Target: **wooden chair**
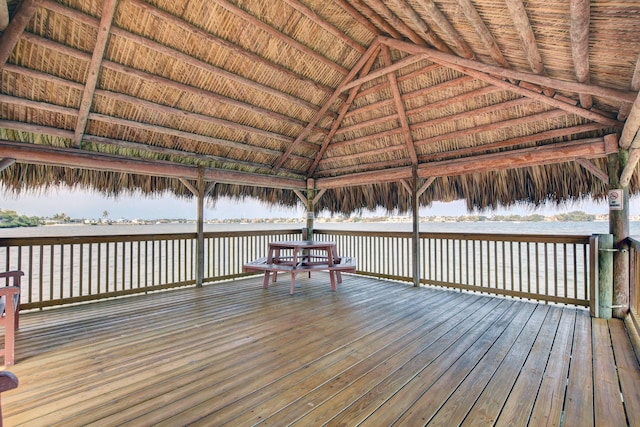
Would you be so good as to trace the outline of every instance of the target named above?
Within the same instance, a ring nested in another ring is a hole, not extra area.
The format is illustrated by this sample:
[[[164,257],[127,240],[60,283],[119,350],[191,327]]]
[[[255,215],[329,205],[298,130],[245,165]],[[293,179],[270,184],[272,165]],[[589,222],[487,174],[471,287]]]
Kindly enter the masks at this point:
[[[12,372],[6,371],[0,371],[0,393],[13,389],[18,388],[18,379]],[[0,427],[3,425],[1,405],[0,406]]]
[[[21,271],[9,271],[0,273],[0,278],[11,278],[13,281],[13,286],[0,287],[0,326],[3,326],[5,330],[5,342],[4,349],[0,351],[0,356],[4,356],[4,364],[7,366],[14,364],[15,352],[15,332],[19,327],[20,280],[24,273]]]

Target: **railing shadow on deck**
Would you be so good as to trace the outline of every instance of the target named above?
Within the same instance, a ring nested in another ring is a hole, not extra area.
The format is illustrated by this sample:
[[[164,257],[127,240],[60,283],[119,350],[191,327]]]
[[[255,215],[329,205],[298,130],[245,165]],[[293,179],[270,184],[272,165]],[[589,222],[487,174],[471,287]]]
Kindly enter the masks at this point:
[[[50,306],[75,303],[196,284],[196,233],[176,234],[26,238],[0,238],[0,270],[22,270],[25,274],[22,286],[22,309],[39,309]],[[589,306],[594,242],[590,242],[591,236],[514,235],[454,233],[420,233],[420,283],[451,288],[540,301],[583,306]],[[334,231],[314,230],[314,239],[336,241],[339,254],[357,257],[358,273],[385,279],[413,282],[412,232]],[[210,283],[243,277],[242,264],[265,255],[269,241],[298,240],[302,238],[302,229],[284,229],[280,230],[257,230],[205,233],[205,255],[204,282]]]

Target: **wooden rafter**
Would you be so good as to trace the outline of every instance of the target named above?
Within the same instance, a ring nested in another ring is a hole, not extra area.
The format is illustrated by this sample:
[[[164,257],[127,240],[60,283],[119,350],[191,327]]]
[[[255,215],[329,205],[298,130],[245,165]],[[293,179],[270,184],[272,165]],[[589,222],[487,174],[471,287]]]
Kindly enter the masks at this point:
[[[5,31],[9,23],[9,13],[7,4],[7,0],[0,0],[0,31]]]
[[[333,93],[333,88],[324,85],[309,79],[287,68],[266,59],[254,53],[243,49],[237,45],[225,40],[219,38],[196,27],[182,20],[147,3],[143,0],[128,0],[128,2],[138,7],[156,17],[178,27],[187,32],[195,35],[203,39],[208,43],[213,44],[251,61],[273,69],[275,71],[294,80],[302,82],[328,94]],[[54,8],[60,4],[52,0],[46,0],[45,7],[50,8],[49,4],[52,3]],[[60,5],[59,7],[75,13],[81,13]]]
[[[588,171],[608,185],[609,183],[609,177],[607,173],[599,168],[594,164],[590,160],[581,158],[576,158],[575,161]]]
[[[589,0],[570,0],[570,7],[571,25],[570,30],[572,55],[577,81],[581,83],[589,83],[589,40],[590,4]],[[580,102],[582,107],[588,109],[592,107],[593,101],[591,96],[587,94],[580,94]]]
[[[26,27],[42,3],[42,0],[24,0],[20,3],[19,7],[14,16],[9,23],[7,28],[0,37],[0,68],[4,66],[15,46],[21,37]]]
[[[73,146],[80,147],[93,101],[94,93],[97,83],[101,66],[109,35],[114,15],[118,4],[118,0],[105,0],[103,4],[102,15],[92,56],[89,67],[81,101],[73,141]]]
[[[350,3],[357,3],[355,2],[350,2],[346,0],[333,0],[341,7],[353,18],[360,24],[364,27],[368,29],[371,33],[376,35],[380,35],[380,30],[360,12]]]
[[[334,26],[319,16],[312,10],[298,1],[299,0],[282,0],[293,8],[336,37],[355,50],[361,53],[365,53],[366,48],[356,42]]]
[[[640,56],[639,54],[636,64],[631,82],[631,90],[636,92],[640,91]],[[618,115],[618,120],[624,121],[623,120],[627,119],[632,107],[632,103],[628,102],[623,102],[620,107]]]
[[[3,158],[1,159],[0,160],[0,172],[7,168],[15,163],[15,159],[11,158]]]
[[[327,66],[344,75],[348,75],[349,71],[341,65],[334,62],[313,50],[309,47],[288,36],[263,22],[247,12],[225,0],[212,0],[214,2],[242,19],[268,33],[272,36],[287,43],[289,45],[304,54],[310,56]]]
[[[419,45],[426,45],[425,39],[424,39],[408,26],[400,19],[386,6],[382,0],[369,0],[369,3],[376,13],[377,13],[390,25],[399,33],[413,42]],[[427,34],[423,34],[426,39]]]
[[[128,157],[89,152],[79,150],[1,140],[0,145],[0,158],[8,157],[14,158],[19,162],[56,166],[81,168],[94,170],[138,174],[174,178],[197,179],[201,176],[201,168],[176,163],[138,159],[132,159]],[[204,168],[203,178],[207,181],[272,188],[301,189],[306,188],[306,180],[264,175],[242,172],[211,168]]]
[[[421,6],[425,11],[437,25],[440,29],[455,45],[455,50],[462,56],[469,59],[474,59],[475,55],[472,49],[464,39],[453,26],[444,14],[440,10],[433,0],[417,0],[417,4]]]
[[[456,65],[472,70],[480,71],[492,76],[499,76],[503,78],[518,81],[524,81],[545,87],[552,87],[557,90],[590,94],[595,96],[599,96],[620,102],[633,102],[637,96],[637,92],[620,90],[576,82],[567,81],[553,78],[495,66],[462,58],[422,46],[418,46],[410,43],[385,37],[378,37],[381,43],[408,53],[425,53],[430,60],[449,67]]]
[[[318,164],[324,155],[332,139],[336,133],[353,101],[357,95],[359,90],[359,85],[351,89],[347,100],[340,108],[337,119],[333,123],[329,133],[325,138],[318,153],[317,154],[313,163],[307,172],[307,176],[312,176],[316,169]],[[376,52],[370,55],[369,60],[363,67],[361,71],[361,75],[366,75],[370,70],[376,58]]]
[[[361,0],[349,0],[349,3],[355,7],[363,15],[371,22],[375,24],[384,31],[393,37],[398,38],[403,38],[403,35],[397,30],[388,22],[385,20],[363,1]],[[344,0],[338,0],[341,4],[346,2]]]
[[[495,39],[487,27],[479,14],[470,0],[455,0],[467,19],[469,23],[480,38],[485,46],[488,50],[491,57],[499,65],[505,68],[510,68],[509,64],[504,57]]]
[[[345,84],[342,88],[343,91],[359,86],[367,82],[375,79],[389,74],[420,61],[425,59],[419,55],[413,55],[402,59],[395,63],[376,70],[364,76]]]
[[[638,147],[633,145],[635,139],[637,142],[637,135],[640,129],[640,94],[639,92],[636,98],[632,105],[629,115],[627,119],[619,141],[620,148],[625,149],[636,148]]]
[[[529,19],[524,5],[522,0],[505,0],[507,6],[510,12],[514,26],[523,44],[523,48],[532,70],[536,74],[544,74],[544,66]]]
[[[412,164],[417,165],[418,161],[416,152],[406,115],[405,109],[397,82],[395,74],[394,72],[387,74],[390,84],[391,89],[401,128],[403,129],[403,135],[407,151]],[[392,64],[389,49],[387,46],[383,46],[381,53],[386,66],[391,66]]]
[[[435,181],[436,177],[427,177],[424,183],[418,188],[417,192],[417,196],[420,197]]]
[[[351,81],[370,59],[370,56],[375,54],[379,48],[379,44],[376,40],[369,48],[366,53],[362,56],[358,62],[345,78],[338,88],[335,90],[333,95],[328,99],[320,110],[293,142],[285,151],[276,162],[273,167],[274,172],[275,171],[280,168],[294,150],[307,135],[324,114],[338,98],[344,89],[344,85]]]

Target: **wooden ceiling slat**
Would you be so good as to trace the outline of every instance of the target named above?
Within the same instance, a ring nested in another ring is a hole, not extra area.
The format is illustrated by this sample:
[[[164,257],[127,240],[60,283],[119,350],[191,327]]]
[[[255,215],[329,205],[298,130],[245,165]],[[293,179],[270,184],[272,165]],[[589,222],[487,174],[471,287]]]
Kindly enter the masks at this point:
[[[349,75],[349,70],[325,57],[307,46],[271,27],[245,11],[225,0],[212,0],[217,4],[253,25],[268,33],[272,36],[284,41],[289,45],[294,47],[302,53],[314,58],[329,67],[344,75]]]
[[[85,131],[88,117],[93,101],[94,92],[97,84],[101,65],[108,40],[114,15],[118,4],[118,0],[105,0],[103,4],[102,18],[98,27],[98,32],[90,64],[79,110],[73,142],[74,146],[81,147],[82,137]]]
[[[7,28],[0,37],[0,68],[4,66],[15,46],[21,37],[26,27],[42,3],[42,0],[23,0],[20,4],[15,14],[9,23]]]
[[[590,11],[589,0],[571,0],[570,5],[571,25],[570,30],[572,55],[577,81],[581,83],[589,83],[589,33]],[[592,97],[587,94],[580,94],[580,102],[582,107],[588,109],[592,107],[593,103]]]

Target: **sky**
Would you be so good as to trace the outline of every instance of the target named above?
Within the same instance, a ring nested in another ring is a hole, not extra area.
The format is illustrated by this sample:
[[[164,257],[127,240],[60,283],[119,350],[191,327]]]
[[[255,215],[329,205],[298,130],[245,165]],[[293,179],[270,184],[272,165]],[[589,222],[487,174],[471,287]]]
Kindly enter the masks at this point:
[[[0,210],[12,210],[22,215],[44,217],[50,217],[61,212],[72,218],[97,219],[103,218],[103,213],[108,211],[108,218],[112,220],[123,219],[195,219],[197,215],[196,200],[177,199],[172,195],[154,198],[127,196],[122,196],[116,199],[106,197],[98,193],[63,188],[52,191],[44,195],[31,193],[18,196],[0,191]],[[435,203],[431,206],[421,208],[420,216],[457,216],[473,214],[481,214],[489,216],[510,214],[527,215],[536,213],[546,215],[575,211],[582,211],[592,214],[608,214],[608,207],[606,203],[583,202],[560,207],[551,206],[546,208],[517,207],[495,211],[475,212],[468,212],[464,200],[450,203]],[[303,205],[299,204],[297,209],[291,209],[274,207],[253,199],[242,201],[221,199],[213,206],[205,205],[204,219],[265,218],[306,218],[306,212]],[[640,198],[636,197],[630,202],[630,215],[640,215]],[[364,216],[383,216],[388,215],[385,210],[374,212],[366,212]]]

